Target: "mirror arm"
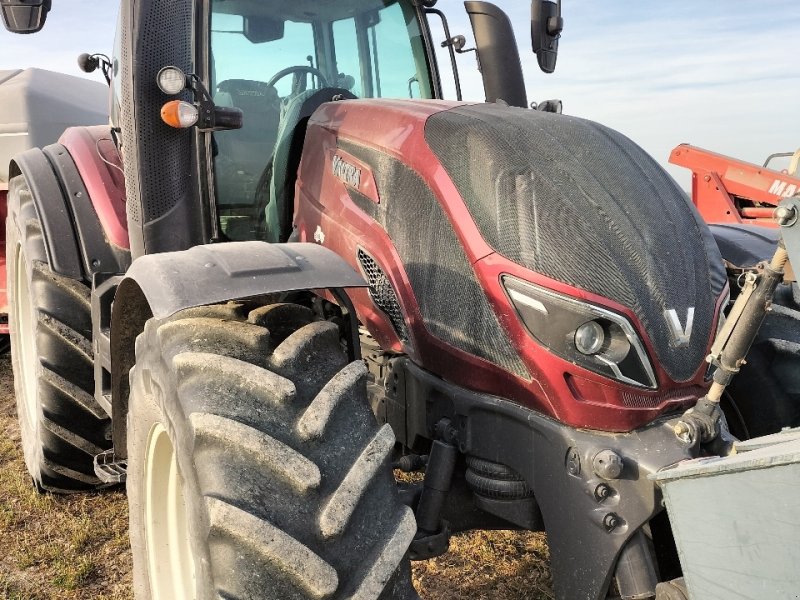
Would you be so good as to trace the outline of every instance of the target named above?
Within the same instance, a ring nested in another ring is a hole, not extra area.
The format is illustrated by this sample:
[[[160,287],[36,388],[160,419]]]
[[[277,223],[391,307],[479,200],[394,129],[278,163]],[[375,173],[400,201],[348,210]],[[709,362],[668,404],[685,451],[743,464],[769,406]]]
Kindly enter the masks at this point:
[[[548,28],[548,33],[553,36],[560,36],[563,30],[564,25],[564,21],[562,17],[561,0],[557,0],[556,16],[549,18],[547,26]]]
[[[446,38],[446,41],[442,43],[442,47],[447,47],[449,52],[455,82],[456,98],[459,102],[463,99],[460,80],[460,77],[456,60],[456,51],[452,43],[453,37],[450,32],[449,25],[446,15],[438,9],[427,7],[423,10],[427,14],[433,14],[438,16],[441,20]]]

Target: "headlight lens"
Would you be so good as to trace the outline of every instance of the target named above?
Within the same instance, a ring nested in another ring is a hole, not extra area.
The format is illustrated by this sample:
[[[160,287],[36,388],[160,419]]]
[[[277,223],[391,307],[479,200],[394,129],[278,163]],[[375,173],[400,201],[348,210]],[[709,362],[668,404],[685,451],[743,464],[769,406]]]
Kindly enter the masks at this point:
[[[186,88],[186,75],[179,68],[172,66],[168,66],[161,69],[157,75],[157,84],[163,93],[170,95],[177,95]]]
[[[627,318],[615,312],[566,296],[507,275],[502,277],[502,282],[523,323],[534,338],[557,355],[594,372],[627,384],[654,389],[658,386],[652,366],[641,339]]]
[[[594,355],[600,352],[605,341],[605,332],[603,327],[598,321],[588,321],[580,326],[576,329],[574,342],[578,351],[586,355]]]

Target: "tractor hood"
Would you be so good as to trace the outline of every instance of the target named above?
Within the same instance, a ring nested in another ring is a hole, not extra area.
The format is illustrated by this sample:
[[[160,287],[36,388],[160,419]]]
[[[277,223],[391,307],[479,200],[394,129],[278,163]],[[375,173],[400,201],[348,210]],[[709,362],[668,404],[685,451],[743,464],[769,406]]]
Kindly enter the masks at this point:
[[[723,262],[707,226],[702,221],[692,203],[674,180],[641,148],[616,131],[587,120],[561,115],[485,104],[460,106],[431,115],[425,126],[425,139],[458,189],[482,236],[497,252],[516,263],[559,282],[602,296],[630,309],[639,318],[666,372],[676,381],[686,381],[694,375],[702,363],[713,332],[718,302],[727,282]],[[677,339],[682,334],[691,334],[688,345]]]
[[[98,125],[108,122],[107,111],[107,86],[86,79],[39,69],[0,71],[0,187],[6,188],[9,162],[14,155],[34,147],[42,147],[56,142],[67,127],[78,125]]]

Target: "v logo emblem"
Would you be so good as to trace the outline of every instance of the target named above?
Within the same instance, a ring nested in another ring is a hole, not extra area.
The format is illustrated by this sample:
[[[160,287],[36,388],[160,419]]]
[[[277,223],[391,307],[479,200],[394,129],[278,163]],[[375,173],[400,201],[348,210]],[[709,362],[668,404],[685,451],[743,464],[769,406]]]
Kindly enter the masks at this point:
[[[685,327],[681,325],[676,309],[668,309],[663,312],[672,338],[672,345],[679,348],[689,346],[690,338],[692,333],[695,308],[690,306],[687,311],[687,317]]]

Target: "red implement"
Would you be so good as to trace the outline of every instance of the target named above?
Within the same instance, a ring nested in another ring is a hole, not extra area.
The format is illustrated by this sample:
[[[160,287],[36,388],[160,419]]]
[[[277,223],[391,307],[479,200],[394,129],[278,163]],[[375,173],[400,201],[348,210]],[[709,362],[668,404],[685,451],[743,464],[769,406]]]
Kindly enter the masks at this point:
[[[775,170],[732,158],[686,144],[681,144],[672,151],[669,162],[690,169],[692,173],[692,200],[707,223],[748,223],[771,227],[776,226],[772,216],[773,211],[781,199],[793,196],[800,192],[800,178],[796,171],[798,152],[794,157],[788,173]]]

